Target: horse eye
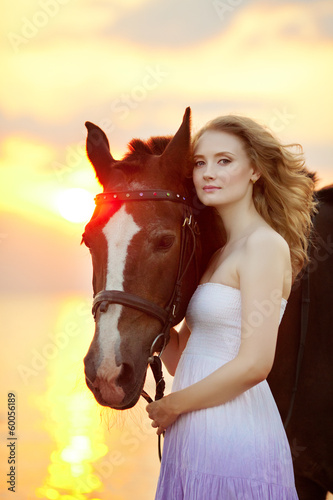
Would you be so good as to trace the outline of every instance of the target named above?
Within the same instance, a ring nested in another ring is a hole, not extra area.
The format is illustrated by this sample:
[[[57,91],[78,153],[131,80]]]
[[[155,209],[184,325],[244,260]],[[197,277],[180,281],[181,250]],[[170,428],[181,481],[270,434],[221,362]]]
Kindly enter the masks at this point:
[[[167,250],[173,246],[175,240],[175,236],[173,235],[163,235],[158,241],[156,246],[157,248],[157,250]]]

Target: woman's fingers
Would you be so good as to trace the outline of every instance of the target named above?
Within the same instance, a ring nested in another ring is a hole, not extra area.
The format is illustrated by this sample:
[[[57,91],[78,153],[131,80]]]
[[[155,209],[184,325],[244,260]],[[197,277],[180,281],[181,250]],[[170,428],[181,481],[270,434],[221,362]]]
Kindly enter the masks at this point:
[[[163,434],[165,431],[164,427],[160,426],[156,421],[152,421],[151,425],[152,425],[153,428],[157,428],[157,432],[156,430],[157,435]]]
[[[151,403],[146,406],[146,410],[148,414],[148,417],[153,420],[154,418],[153,414],[156,412],[156,405],[154,405],[154,401],[153,403]]]

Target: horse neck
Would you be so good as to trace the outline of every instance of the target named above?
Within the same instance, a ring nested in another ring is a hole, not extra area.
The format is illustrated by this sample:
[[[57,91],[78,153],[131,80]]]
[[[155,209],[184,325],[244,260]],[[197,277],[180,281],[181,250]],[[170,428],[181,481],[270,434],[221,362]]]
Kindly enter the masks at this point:
[[[215,209],[206,206],[197,216],[197,220],[200,232],[201,252],[201,276],[207,267],[209,261],[214,253],[225,244],[226,239],[225,232],[221,219]]]

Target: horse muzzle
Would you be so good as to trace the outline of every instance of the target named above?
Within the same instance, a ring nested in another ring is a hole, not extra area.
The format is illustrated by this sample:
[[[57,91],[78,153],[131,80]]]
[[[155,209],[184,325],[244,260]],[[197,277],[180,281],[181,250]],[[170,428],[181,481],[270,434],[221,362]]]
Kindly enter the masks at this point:
[[[126,409],[135,405],[139,398],[144,384],[146,374],[147,362],[143,366],[134,369],[134,365],[130,362],[123,362],[118,366],[116,365],[111,368],[110,364],[103,362],[97,368],[94,361],[94,353],[89,351],[84,360],[85,368],[86,383],[88,387],[92,392],[97,402],[103,406],[107,406],[116,409]]]

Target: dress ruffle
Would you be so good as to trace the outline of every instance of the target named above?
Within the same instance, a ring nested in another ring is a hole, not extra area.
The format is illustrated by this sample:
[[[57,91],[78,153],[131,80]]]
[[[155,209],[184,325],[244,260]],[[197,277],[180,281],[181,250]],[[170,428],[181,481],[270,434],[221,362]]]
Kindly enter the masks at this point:
[[[213,500],[217,499],[222,500],[299,500],[294,487],[289,487],[278,484],[260,482],[250,479],[235,477],[225,477],[218,475],[203,473],[187,469],[176,469],[173,464],[166,463],[163,468],[160,479],[160,485],[158,491],[157,499],[170,500]]]

